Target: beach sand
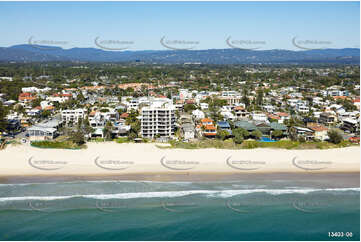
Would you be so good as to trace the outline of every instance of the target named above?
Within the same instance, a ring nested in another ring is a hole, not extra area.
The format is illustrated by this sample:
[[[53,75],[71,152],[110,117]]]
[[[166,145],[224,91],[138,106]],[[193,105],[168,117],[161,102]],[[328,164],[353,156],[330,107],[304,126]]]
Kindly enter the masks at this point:
[[[155,143],[141,144],[120,144],[113,142],[87,143],[88,148],[80,150],[50,149],[43,149],[32,147],[27,144],[7,146],[5,150],[0,150],[0,182],[6,178],[13,177],[70,177],[92,177],[96,179],[100,177],[119,178],[134,180],[140,178],[154,180],[172,180],[176,178],[181,180],[198,179],[207,180],[211,177],[220,179],[243,176],[250,174],[294,174],[353,173],[359,176],[360,166],[360,147],[356,146],[344,148],[321,150],[256,149],[231,150],[219,149],[170,149],[158,148]]]

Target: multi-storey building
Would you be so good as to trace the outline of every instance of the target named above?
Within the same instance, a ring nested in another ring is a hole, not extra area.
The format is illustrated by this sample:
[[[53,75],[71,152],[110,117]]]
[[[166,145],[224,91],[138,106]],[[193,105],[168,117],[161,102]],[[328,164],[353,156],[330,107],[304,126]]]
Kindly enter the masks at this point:
[[[71,124],[78,123],[79,119],[84,119],[85,115],[85,110],[81,109],[77,109],[73,110],[63,110],[61,113],[61,117],[63,122],[67,124],[73,123]]]
[[[171,137],[174,135],[175,123],[175,113],[176,109],[174,105],[167,103],[157,103],[152,104],[151,106],[143,107],[141,111],[141,133],[142,137],[146,138],[163,137]]]

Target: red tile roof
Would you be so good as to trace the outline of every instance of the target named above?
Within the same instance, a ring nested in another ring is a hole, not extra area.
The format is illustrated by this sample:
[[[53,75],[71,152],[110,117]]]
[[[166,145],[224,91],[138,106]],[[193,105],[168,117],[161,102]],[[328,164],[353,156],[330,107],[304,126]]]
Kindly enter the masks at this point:
[[[122,113],[120,116],[120,118],[125,118],[129,117],[129,114],[127,113]]]
[[[208,118],[203,118],[202,120],[201,118],[201,123],[203,123],[207,122],[208,123],[209,122],[213,122],[213,120]]]
[[[216,130],[216,127],[212,125],[206,125],[205,128],[207,130]]]

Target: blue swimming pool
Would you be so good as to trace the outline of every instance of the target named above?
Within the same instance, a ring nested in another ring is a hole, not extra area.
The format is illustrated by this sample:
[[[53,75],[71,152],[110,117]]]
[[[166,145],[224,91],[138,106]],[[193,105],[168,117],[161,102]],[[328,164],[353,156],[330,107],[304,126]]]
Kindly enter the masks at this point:
[[[261,137],[260,142],[276,142],[276,140],[273,140],[267,137]]]

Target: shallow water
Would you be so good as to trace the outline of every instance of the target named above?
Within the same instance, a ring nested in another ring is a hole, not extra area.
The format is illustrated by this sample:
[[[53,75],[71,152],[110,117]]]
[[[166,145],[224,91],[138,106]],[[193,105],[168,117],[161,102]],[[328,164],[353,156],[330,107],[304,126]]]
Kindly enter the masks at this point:
[[[306,184],[295,181],[280,180],[259,181],[246,180],[214,182],[177,182],[93,181],[67,181],[40,183],[0,184],[0,240],[6,240],[336,240],[359,240],[360,234],[360,192],[358,187],[328,187],[310,183]],[[344,232],[342,237],[330,238],[328,232]]]

